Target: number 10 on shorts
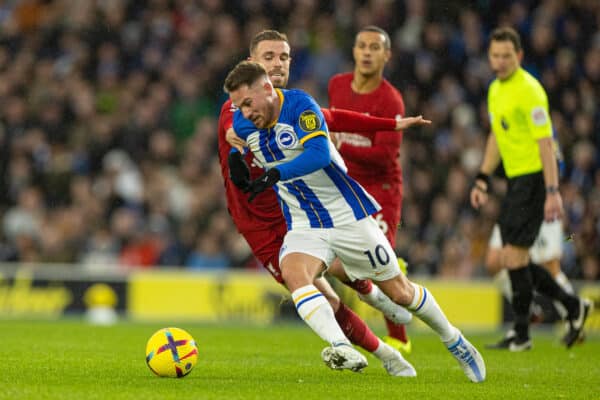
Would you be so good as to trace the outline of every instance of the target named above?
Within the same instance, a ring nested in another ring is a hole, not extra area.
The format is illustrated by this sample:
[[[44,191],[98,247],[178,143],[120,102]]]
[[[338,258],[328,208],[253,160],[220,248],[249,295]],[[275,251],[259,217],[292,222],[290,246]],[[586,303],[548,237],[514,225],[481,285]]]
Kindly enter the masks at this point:
[[[366,254],[373,269],[375,269],[379,266],[383,266],[387,265],[390,261],[390,256],[383,245],[380,244],[375,247],[374,251],[367,250],[362,253]]]

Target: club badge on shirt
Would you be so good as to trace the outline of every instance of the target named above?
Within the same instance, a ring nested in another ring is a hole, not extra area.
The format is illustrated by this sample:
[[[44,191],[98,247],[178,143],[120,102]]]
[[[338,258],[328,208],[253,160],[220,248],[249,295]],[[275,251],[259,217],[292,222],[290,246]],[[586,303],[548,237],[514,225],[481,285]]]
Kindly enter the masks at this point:
[[[278,130],[276,135],[276,139],[277,143],[280,148],[288,149],[292,148],[296,145],[297,141],[296,135],[292,132],[288,130],[284,129],[285,130]]]

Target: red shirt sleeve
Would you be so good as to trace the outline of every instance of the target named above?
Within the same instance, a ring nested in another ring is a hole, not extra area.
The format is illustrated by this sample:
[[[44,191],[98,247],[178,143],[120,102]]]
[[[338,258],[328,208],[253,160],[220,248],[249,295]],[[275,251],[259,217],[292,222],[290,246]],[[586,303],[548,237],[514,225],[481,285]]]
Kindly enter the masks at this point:
[[[385,131],[392,130],[394,134],[398,134],[398,132],[394,131],[396,124],[396,120],[391,118],[383,118],[371,116],[358,112],[340,109],[322,109],[326,121],[330,131],[336,132],[345,131],[360,132]]]
[[[390,168],[397,164],[398,153],[402,140],[403,135],[401,131],[377,130],[373,139],[373,145],[370,147],[359,147],[343,142],[339,149],[345,159],[361,165],[366,168],[370,167],[381,168]],[[393,97],[384,103],[386,106],[382,114],[393,115],[399,115],[403,116],[405,111],[402,98],[398,95]],[[395,121],[393,118],[394,124],[395,128]]]
[[[386,168],[394,165],[398,154],[398,150],[401,144],[402,138],[401,134],[396,131],[377,131],[373,145],[370,147],[360,147],[351,145],[343,142],[339,149],[345,159],[364,166],[367,168],[376,166],[377,167]]]
[[[233,121],[233,113],[230,109],[231,107],[231,103],[227,104],[224,104],[224,105],[221,111],[220,118],[220,122],[222,129],[223,127],[223,132],[225,132],[230,128],[232,127]]]

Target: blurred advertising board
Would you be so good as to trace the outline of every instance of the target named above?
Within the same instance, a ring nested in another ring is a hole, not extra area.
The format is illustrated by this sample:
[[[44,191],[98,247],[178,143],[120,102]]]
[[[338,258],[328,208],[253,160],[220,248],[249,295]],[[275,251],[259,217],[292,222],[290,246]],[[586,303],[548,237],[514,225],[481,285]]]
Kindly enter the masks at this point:
[[[28,317],[51,318],[57,317],[67,314],[76,314],[85,312],[87,308],[86,300],[86,294],[90,288],[102,286],[101,296],[95,299],[109,303],[111,307],[122,313],[125,312],[126,303],[127,283],[126,277],[91,274],[79,271],[77,266],[52,266],[36,265],[15,267],[3,265],[0,269],[0,317]]]
[[[100,269],[92,271],[73,265],[61,266],[0,264],[0,318],[53,318],[71,314],[82,314],[92,305],[109,306],[122,316],[141,321],[187,321],[220,322],[231,321],[264,324],[284,320],[298,320],[294,307],[285,288],[275,282],[267,273],[245,272],[203,272],[178,269],[132,270],[128,271]],[[450,320],[460,328],[481,329],[495,329],[512,319],[511,307],[502,297],[491,281],[447,281],[412,278],[432,292]],[[352,289],[335,281],[331,282],[346,304],[373,326],[381,325],[383,321],[379,312],[360,301]],[[596,306],[586,325],[588,329],[600,332],[600,285],[591,283],[576,285],[580,294],[593,300]],[[425,326],[415,318],[411,326],[418,328]],[[551,317],[544,322],[555,323],[556,318]]]

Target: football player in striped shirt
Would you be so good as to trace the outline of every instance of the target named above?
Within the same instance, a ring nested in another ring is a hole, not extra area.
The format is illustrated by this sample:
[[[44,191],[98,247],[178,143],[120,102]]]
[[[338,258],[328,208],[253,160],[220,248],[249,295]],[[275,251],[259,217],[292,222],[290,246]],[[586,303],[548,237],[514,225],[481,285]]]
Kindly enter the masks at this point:
[[[310,96],[299,90],[274,89],[262,64],[244,60],[228,73],[224,87],[238,111],[234,114],[233,128],[267,172],[252,181],[240,165],[244,162],[241,154],[233,149],[229,159],[232,170],[241,173],[234,180],[249,194],[248,201],[252,202],[257,195],[270,188],[275,190],[288,227],[279,256],[282,278],[292,295],[298,314],[321,338],[331,344],[322,351],[323,360],[329,367],[361,371],[368,363],[363,355],[354,349],[336,321],[332,307],[312,282],[338,257],[349,280],[370,279],[394,302],[405,307],[435,331],[471,381],[478,382],[485,380],[486,372],[484,360],[474,346],[448,320],[432,295],[427,289],[408,280],[400,270],[393,248],[371,215],[380,210],[379,204],[353,179],[347,174],[343,160],[329,139],[328,128],[320,108]]]

